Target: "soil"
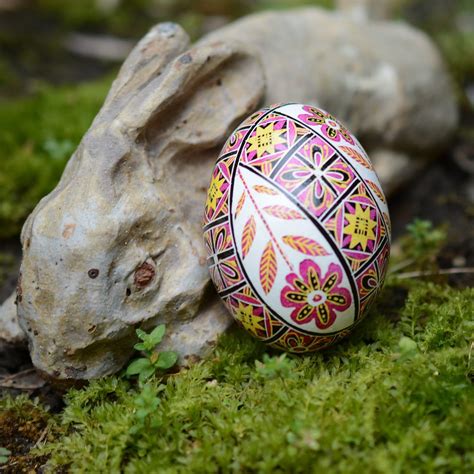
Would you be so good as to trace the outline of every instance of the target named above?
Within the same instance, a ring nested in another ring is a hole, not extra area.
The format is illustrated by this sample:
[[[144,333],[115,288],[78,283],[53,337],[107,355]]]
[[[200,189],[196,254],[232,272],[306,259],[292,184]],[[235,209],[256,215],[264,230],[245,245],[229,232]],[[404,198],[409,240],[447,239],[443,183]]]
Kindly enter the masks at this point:
[[[447,243],[442,250],[438,258],[439,267],[444,269],[458,267],[474,267],[474,143],[461,143],[454,148],[452,153],[444,158],[432,163],[418,176],[389,201],[390,212],[393,228],[394,241],[406,231],[406,225],[416,218],[429,220],[436,226],[442,225],[447,231]],[[474,273],[449,275],[448,280],[449,284],[461,287],[474,286]]]
[[[7,449],[12,453],[7,464],[1,467],[3,473],[21,473],[38,472],[47,460],[47,456],[37,456],[30,454],[30,450],[39,442],[43,441],[47,435],[48,428],[46,414],[32,405],[28,412],[20,415],[16,410],[12,409],[7,410],[0,414],[0,446]]]

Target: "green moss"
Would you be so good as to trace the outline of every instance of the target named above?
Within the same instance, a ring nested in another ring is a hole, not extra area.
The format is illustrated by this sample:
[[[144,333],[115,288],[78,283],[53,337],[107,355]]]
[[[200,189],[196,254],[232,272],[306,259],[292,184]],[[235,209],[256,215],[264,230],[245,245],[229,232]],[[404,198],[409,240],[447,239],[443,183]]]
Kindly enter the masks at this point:
[[[453,74],[456,84],[465,85],[474,79],[474,31],[466,32],[455,30],[453,31],[445,31],[435,34],[435,39],[440,47],[443,54]]]
[[[153,23],[150,17],[150,12],[153,8],[151,0],[129,0],[125,2],[110,3],[110,7],[106,4],[110,2],[99,2],[95,0],[82,0],[79,2],[70,2],[66,9],[62,0],[38,0],[36,7],[40,14],[48,14],[59,22],[65,29],[78,29],[100,31],[106,31],[113,34],[124,35],[139,35]],[[173,4],[175,2],[160,2]]]
[[[2,103],[0,109],[0,147],[2,154],[0,169],[0,239],[18,234],[25,218],[41,198],[55,186],[60,177],[66,162],[99,109],[110,85],[111,79],[107,78],[100,81],[71,87],[43,87],[32,97]]]
[[[471,420],[474,413],[472,375],[469,371],[469,348],[473,325],[474,289],[457,290],[428,283],[412,283],[403,308],[396,308],[396,318],[386,317],[393,313],[392,300],[402,289],[388,287],[369,317],[348,340],[329,350],[304,357],[281,358],[275,355],[269,360],[264,346],[237,329],[224,337],[210,359],[169,377],[165,386],[156,380],[141,390],[116,376],[93,382],[86,388],[68,392],[66,409],[54,421],[63,434],[40,450],[38,455],[52,454],[49,467],[52,472],[66,464],[71,472],[209,472],[378,472],[382,473],[423,472],[472,472],[474,465],[471,442],[473,433]],[[137,424],[137,410],[145,401],[156,407],[145,424]]]
[[[4,58],[0,57],[0,90],[4,89],[14,88],[14,87],[18,81],[18,77],[12,69],[8,62]]]

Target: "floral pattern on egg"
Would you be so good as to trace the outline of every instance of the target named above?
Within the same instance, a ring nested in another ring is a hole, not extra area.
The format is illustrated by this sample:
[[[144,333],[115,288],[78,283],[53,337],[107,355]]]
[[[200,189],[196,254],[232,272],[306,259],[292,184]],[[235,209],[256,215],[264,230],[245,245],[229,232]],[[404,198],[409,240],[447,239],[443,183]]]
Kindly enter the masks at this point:
[[[299,104],[284,104],[262,109],[245,120],[233,133],[224,146],[214,168],[206,202],[204,225],[204,234],[211,277],[220,296],[238,323],[255,337],[275,347],[292,352],[306,352],[322,349],[345,337],[364,316],[383,284],[390,251],[390,228],[388,208],[377,177],[367,155],[353,135],[333,116],[316,107]]]

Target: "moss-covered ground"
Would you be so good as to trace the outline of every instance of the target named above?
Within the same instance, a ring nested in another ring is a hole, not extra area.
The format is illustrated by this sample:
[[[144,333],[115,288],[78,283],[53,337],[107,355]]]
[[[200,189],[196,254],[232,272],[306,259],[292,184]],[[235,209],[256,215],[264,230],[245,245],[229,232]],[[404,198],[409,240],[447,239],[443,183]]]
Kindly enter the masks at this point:
[[[335,347],[314,355],[290,357],[271,352],[238,329],[223,337],[210,359],[162,379],[155,379],[141,387],[119,376],[92,382],[86,388],[70,390],[66,396],[66,407],[59,415],[49,415],[49,433],[29,454],[48,460],[48,471],[127,473],[208,472],[291,472],[390,473],[425,472],[468,473],[474,470],[473,438],[474,393],[471,354],[474,323],[474,289],[457,290],[447,286],[418,282],[406,287],[389,285],[370,315],[349,339]],[[43,411],[25,398],[0,400],[0,407],[22,413]],[[15,444],[8,446],[14,452]]]

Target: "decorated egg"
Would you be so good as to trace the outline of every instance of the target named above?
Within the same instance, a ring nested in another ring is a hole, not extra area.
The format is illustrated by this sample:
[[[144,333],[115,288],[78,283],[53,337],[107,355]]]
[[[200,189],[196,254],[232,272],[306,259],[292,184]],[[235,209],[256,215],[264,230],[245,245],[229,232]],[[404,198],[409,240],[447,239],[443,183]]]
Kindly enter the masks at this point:
[[[361,321],[383,284],[390,250],[390,222],[386,201],[376,174],[366,153],[357,140],[338,120],[322,109],[303,104],[284,104],[262,109],[247,118],[229,137],[216,161],[207,195],[204,224],[204,235],[211,278],[221,298],[238,323],[255,337],[275,347],[292,352],[304,352],[322,349],[342,339]]]

